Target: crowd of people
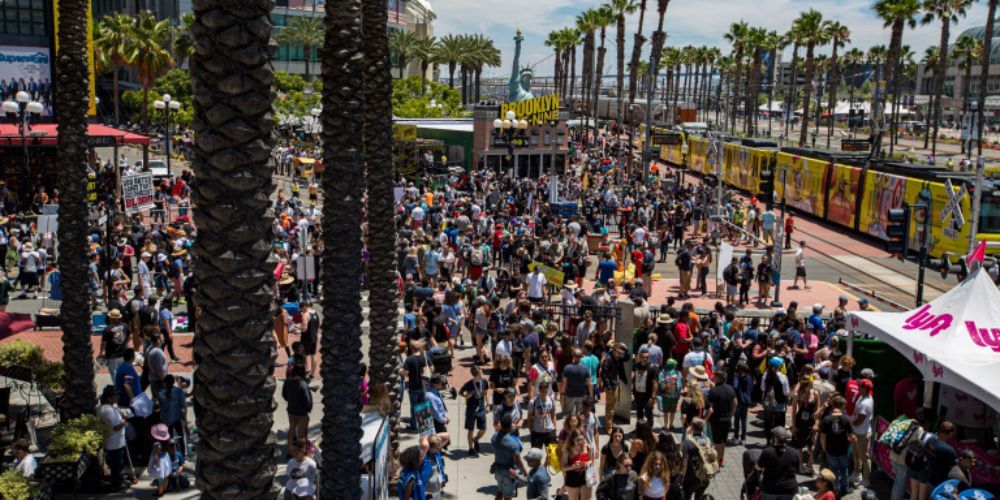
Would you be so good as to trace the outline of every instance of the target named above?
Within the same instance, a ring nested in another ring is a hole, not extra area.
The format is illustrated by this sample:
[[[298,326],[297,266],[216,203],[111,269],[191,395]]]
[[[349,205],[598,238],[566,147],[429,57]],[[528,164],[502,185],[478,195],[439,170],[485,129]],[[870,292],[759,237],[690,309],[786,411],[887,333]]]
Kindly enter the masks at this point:
[[[767,319],[739,317],[738,310],[753,300],[767,305],[778,273],[775,253],[794,246],[795,287],[807,287],[807,242],[793,239],[794,217],[779,218],[771,207],[725,194],[722,220],[710,218],[707,208],[719,202],[712,191],[665,176],[653,184],[623,182],[622,168],[600,155],[578,153],[571,170],[559,177],[560,197],[580,201],[578,214],[564,218],[547,210],[548,179],[515,179],[493,171],[476,172],[461,192],[447,184],[436,192],[427,182],[408,182],[398,206],[399,262],[405,310],[401,340],[412,431],[422,433],[421,445],[404,451],[399,498],[440,498],[443,456],[456,460],[479,456],[490,421],[496,499],[514,498],[524,486],[529,498],[547,498],[556,493],[572,499],[703,498],[716,472],[734,458],[728,447],[747,444],[748,423],[761,427],[767,445],[752,450],[746,486],[766,499],[790,499],[800,492],[799,475],[815,477],[815,497],[826,500],[870,487],[874,407],[872,369],[860,369],[837,348],[845,334],[848,298],[843,295],[830,315],[820,303],[801,310],[794,300]],[[696,310],[689,298],[709,295],[707,279],[716,236],[749,248],[725,266],[726,298],[709,311]],[[473,351],[470,380],[450,396],[464,401],[466,442],[450,442],[447,388],[456,350],[468,340]],[[637,327],[628,344],[615,337],[615,308],[623,300],[632,303]],[[681,282],[676,294],[651,297],[653,274],[675,273]],[[629,434],[614,422],[623,409],[638,422]],[[950,469],[942,461],[934,478],[913,475],[932,488]],[[420,429],[419,406],[429,401],[431,419],[426,429]],[[916,410],[916,391],[905,391],[901,403]],[[563,475],[559,488],[553,472]]]

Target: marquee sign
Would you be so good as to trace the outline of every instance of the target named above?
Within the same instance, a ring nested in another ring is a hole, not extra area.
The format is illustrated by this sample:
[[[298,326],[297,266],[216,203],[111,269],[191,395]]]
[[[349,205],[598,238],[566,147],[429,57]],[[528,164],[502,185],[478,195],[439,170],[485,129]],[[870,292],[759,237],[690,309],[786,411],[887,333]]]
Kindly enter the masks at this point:
[[[506,103],[500,106],[499,118],[504,119],[507,111],[514,111],[518,119],[525,120],[534,125],[550,121],[559,121],[560,97],[557,93],[556,94],[540,97],[517,102]]]

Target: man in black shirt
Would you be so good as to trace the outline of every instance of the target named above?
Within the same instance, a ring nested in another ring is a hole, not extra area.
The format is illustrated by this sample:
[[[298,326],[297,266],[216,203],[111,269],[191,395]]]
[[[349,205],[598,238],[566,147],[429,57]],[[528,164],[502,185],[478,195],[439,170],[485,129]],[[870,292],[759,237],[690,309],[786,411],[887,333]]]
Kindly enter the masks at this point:
[[[789,499],[796,494],[798,485],[796,475],[800,467],[800,458],[798,452],[792,448],[785,445],[790,436],[789,430],[782,426],[772,429],[773,445],[764,449],[758,460],[757,468],[762,470],[761,491],[765,498],[772,496]]]
[[[416,431],[417,427],[417,423],[416,414],[413,410],[414,406],[425,400],[425,391],[423,377],[423,372],[427,365],[427,361],[423,351],[423,345],[421,341],[411,342],[410,349],[411,347],[410,355],[405,358],[403,365],[406,375],[407,386],[411,407],[410,431]]]
[[[851,458],[849,451],[850,444],[854,439],[853,426],[851,420],[843,411],[847,401],[840,395],[828,399],[826,406],[830,408],[830,413],[822,419],[820,426],[820,444],[826,456],[827,465],[834,473],[836,479],[835,486],[838,496],[842,497],[848,493],[849,475],[848,469]]]
[[[627,375],[625,369],[625,355],[627,348],[624,343],[618,343],[605,355],[599,368],[601,390],[605,396],[606,409],[604,426],[607,434],[611,435],[614,422],[613,418],[614,410],[618,400],[619,388],[624,384],[628,383]]]
[[[316,378],[318,368],[316,362],[316,354],[317,350],[320,321],[319,315],[309,302],[304,302],[302,308],[302,321],[304,324],[301,330],[301,339],[308,364],[308,374],[309,378]]]
[[[652,423],[653,419],[653,405],[655,400],[653,397],[658,391],[658,366],[649,363],[649,351],[642,351],[638,354],[638,358],[632,373],[634,397],[638,420],[646,420]]]
[[[707,403],[708,409],[706,416],[712,432],[712,439],[720,464],[724,466],[725,458],[726,439],[729,434],[731,419],[737,404],[737,396],[735,390],[726,382],[726,372],[722,370],[714,371],[713,379],[715,386],[709,391]]]
[[[486,428],[486,395],[488,388],[488,382],[483,378],[481,369],[477,366],[472,366],[471,371],[473,378],[463,385],[459,392],[466,399],[465,428],[468,432],[467,437],[469,448],[469,456],[476,458],[480,450],[479,441],[483,436]]]
[[[115,308],[110,310],[108,314],[108,324],[102,336],[100,353],[106,360],[106,365],[113,380],[114,380],[118,367],[122,364],[125,351],[128,349],[129,335],[128,329],[122,321],[122,315],[119,309]]]

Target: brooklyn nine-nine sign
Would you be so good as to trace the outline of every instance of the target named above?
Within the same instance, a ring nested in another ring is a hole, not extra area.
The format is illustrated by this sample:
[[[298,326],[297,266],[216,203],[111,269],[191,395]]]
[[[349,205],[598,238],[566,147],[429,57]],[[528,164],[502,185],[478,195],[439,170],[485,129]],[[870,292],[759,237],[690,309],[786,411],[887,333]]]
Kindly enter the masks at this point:
[[[503,104],[500,109],[500,119],[505,118],[506,113],[511,110],[515,112],[518,120],[525,120],[534,125],[550,121],[559,121],[560,96],[557,94],[522,101]]]

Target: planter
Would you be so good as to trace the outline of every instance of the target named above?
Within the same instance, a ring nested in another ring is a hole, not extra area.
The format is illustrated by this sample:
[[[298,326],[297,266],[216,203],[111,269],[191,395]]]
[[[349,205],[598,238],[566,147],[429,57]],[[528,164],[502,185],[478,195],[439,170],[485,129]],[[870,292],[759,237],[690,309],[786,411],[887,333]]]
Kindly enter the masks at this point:
[[[0,366],[0,376],[18,380],[30,383],[34,381],[34,374],[32,369],[27,367],[14,365],[16,366]]]
[[[82,454],[74,461],[46,461],[39,463],[35,476],[39,482],[48,486],[53,493],[71,493],[80,491],[81,484],[84,484],[84,479],[91,478],[95,476],[99,478],[100,471],[98,462],[94,456],[87,454]],[[100,481],[85,481],[89,485],[96,485]]]

